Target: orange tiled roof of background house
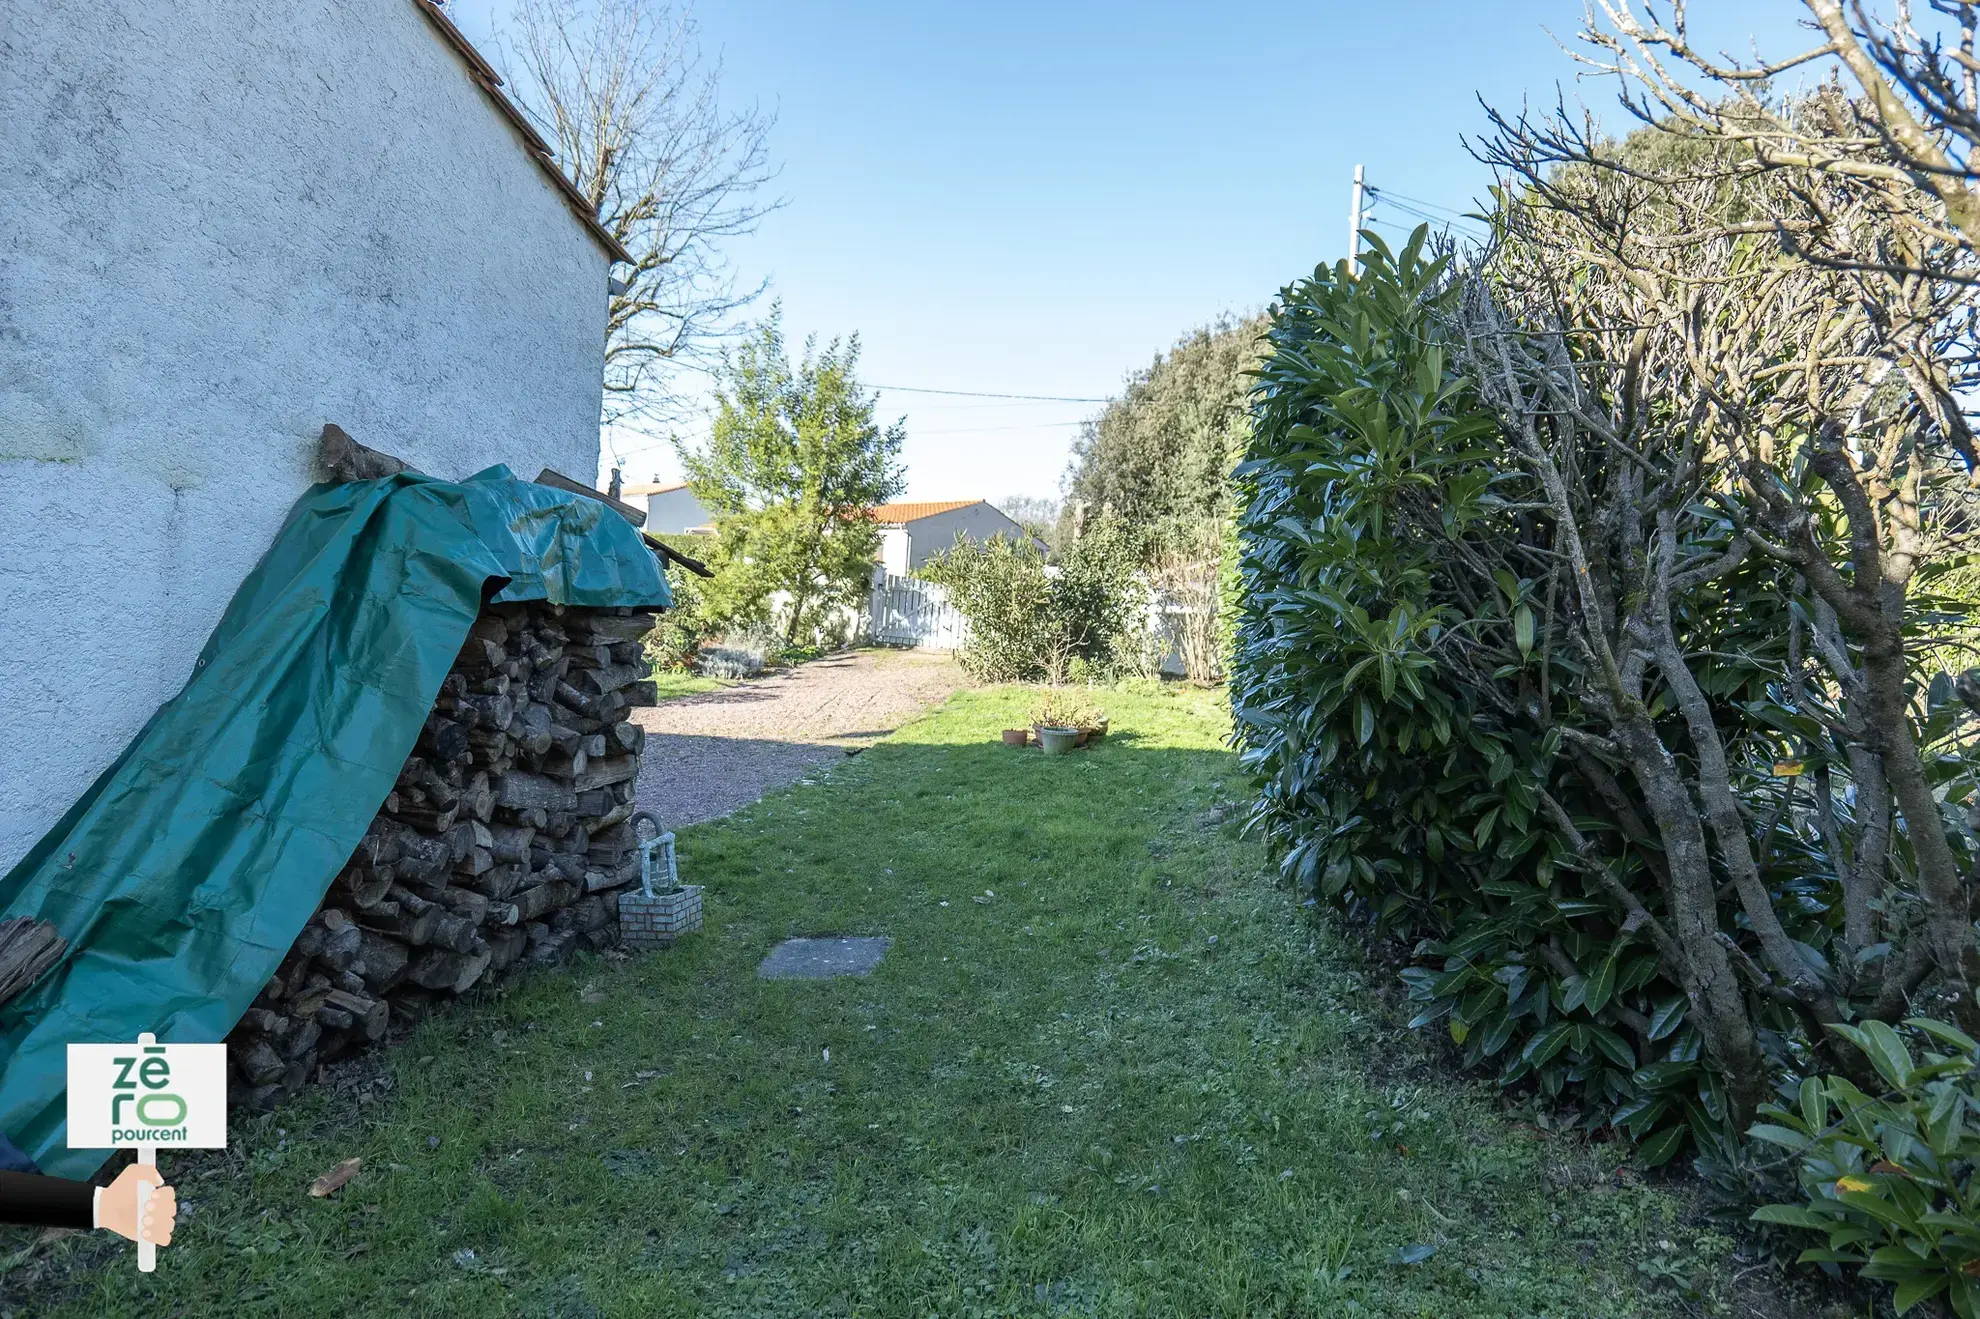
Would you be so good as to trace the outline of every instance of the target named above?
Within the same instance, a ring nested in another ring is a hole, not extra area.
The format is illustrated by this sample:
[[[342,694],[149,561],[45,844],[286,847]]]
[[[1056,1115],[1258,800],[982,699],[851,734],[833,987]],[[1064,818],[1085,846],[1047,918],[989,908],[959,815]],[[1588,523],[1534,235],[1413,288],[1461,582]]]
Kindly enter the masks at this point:
[[[869,511],[869,516],[875,521],[885,525],[903,524],[985,502],[977,499],[897,502],[876,506]]]

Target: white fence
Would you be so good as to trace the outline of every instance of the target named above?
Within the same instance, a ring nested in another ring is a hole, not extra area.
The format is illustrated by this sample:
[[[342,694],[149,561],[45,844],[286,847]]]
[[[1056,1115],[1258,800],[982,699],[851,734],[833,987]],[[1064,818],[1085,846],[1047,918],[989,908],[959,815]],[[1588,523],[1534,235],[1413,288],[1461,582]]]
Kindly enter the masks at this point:
[[[965,643],[968,630],[965,618],[949,601],[942,586],[912,577],[890,574],[876,574],[862,629],[867,639],[880,644],[910,646],[921,649],[956,650]],[[1185,671],[1181,656],[1192,615],[1214,612],[1201,605],[1191,605],[1148,589],[1144,629],[1155,653],[1149,657],[1161,673],[1181,677]]]
[[[880,644],[905,645],[923,649],[955,650],[963,644],[967,630],[963,615],[949,602],[945,590],[937,584],[891,573],[878,575],[869,597],[866,635]]]
[[[1203,606],[1184,603],[1151,592],[1147,602],[1145,628],[1151,649],[1159,658],[1155,659],[1156,668],[1163,676],[1187,677],[1187,668],[1183,656],[1190,637],[1203,631],[1201,621],[1206,619],[1214,625],[1214,611]]]

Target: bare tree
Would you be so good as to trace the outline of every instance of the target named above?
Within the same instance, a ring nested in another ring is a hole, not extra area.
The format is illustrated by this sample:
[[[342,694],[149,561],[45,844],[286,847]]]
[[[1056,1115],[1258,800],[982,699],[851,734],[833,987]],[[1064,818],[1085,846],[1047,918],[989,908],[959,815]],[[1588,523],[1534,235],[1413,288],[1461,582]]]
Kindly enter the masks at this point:
[[[1972,153],[1980,143],[1980,62],[1973,53],[1979,5],[1970,0],[1924,0],[1940,21],[1919,26],[1911,0],[1897,0],[1893,19],[1879,20],[1858,0],[1804,0],[1818,43],[1779,59],[1738,60],[1702,50],[1691,42],[1683,0],[1676,0],[1667,22],[1652,4],[1628,0],[1596,0],[1588,6],[1581,38],[1591,52],[1573,52],[1579,63],[1621,77],[1626,108],[1664,131],[1743,142],[1757,167],[1820,172],[1914,187],[1938,199],[1933,213],[1908,209],[1891,217],[1921,227],[1916,240],[1938,247],[1946,238],[1969,254],[1980,242],[1980,172]],[[1782,76],[1796,70],[1838,72],[1838,66],[1854,80],[1861,95],[1835,104],[1842,112],[1830,123],[1789,115],[1773,87]],[[1857,260],[1889,263],[1888,259],[1864,253]]]
[[[1667,918],[1650,932],[1687,989],[1741,1111],[1760,1096],[1754,1037],[1734,984],[1794,1009],[1818,1041],[1846,999],[1855,1015],[1895,1019],[1929,980],[1944,1011],[1974,1023],[1970,988],[1978,979],[1965,870],[1935,796],[1911,660],[1918,572],[1972,532],[1963,492],[1973,444],[1959,405],[1973,329],[1974,246],[1946,223],[1941,197],[1905,170],[1838,83],[1779,99],[1756,77],[1717,101],[1693,92],[1659,63],[1655,48],[1687,50],[1677,29],[1630,27],[1627,11],[1607,9],[1624,34],[1585,34],[1627,78],[1650,132],[1618,144],[1561,110],[1540,119],[1494,115],[1498,134],[1477,149],[1502,175],[1494,246],[1471,267],[1459,338],[1482,395],[1501,415],[1555,527],[1550,570],[1565,600],[1559,619],[1582,658],[1584,703],[1609,725],[1606,737],[1570,732],[1571,758],[1599,791],[1609,763],[1635,779],[1661,852]],[[1790,813],[1793,788],[1756,838],[1736,784],[1741,750],[1721,728],[1708,693],[1713,656],[1686,654],[1672,622],[1766,563],[1803,607],[1786,642],[1791,707],[1823,730],[1803,754],[1824,767],[1810,806]],[[1761,880],[1761,853],[1781,821],[1836,836],[1845,798],[1852,846],[1834,845],[1847,964],[1834,970],[1809,957],[1785,929]],[[1758,956],[1720,931],[1733,907]],[[1591,865],[1603,864],[1564,813],[1558,823]],[[1660,704],[1676,712],[1681,736],[1651,715]],[[1909,846],[1906,875],[1893,874],[1900,836]],[[1783,141],[1809,144],[1791,159]]]
[[[738,290],[723,242],[748,232],[781,202],[763,197],[761,190],[774,176],[766,141],[775,117],[758,109],[728,110],[719,100],[720,61],[704,57],[692,11],[665,0],[515,0],[512,29],[499,38],[512,94],[550,140],[561,168],[634,261],[617,272],[607,326],[604,422],[669,421],[681,413],[682,394],[668,366],[699,360],[733,329],[735,313],[762,292],[762,286]]]

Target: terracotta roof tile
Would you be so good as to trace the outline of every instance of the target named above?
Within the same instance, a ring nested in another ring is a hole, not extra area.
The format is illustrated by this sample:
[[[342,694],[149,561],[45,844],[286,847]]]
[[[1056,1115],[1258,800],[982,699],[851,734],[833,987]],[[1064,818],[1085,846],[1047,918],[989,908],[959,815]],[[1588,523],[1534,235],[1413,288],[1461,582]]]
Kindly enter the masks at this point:
[[[966,500],[896,502],[876,506],[869,511],[869,517],[884,525],[899,525],[983,503],[979,498]]]

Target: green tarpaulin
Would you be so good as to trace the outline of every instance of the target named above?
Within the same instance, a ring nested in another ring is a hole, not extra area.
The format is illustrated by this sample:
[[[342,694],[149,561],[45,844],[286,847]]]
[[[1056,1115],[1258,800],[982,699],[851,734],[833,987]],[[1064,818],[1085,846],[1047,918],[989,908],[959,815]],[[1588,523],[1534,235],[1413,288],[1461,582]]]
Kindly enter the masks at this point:
[[[216,1042],[228,1033],[276,968],[389,793],[483,602],[538,600],[581,606],[666,606],[665,576],[635,529],[601,502],[525,481],[498,466],[459,483],[411,475],[311,489],[292,511],[271,549],[239,589],[184,685],[60,822],[0,882],[0,914],[49,920],[69,942],[67,955],[30,990],[0,1010],[0,1129],[51,1174],[86,1177],[110,1152],[64,1148],[65,1046],[71,1042],[127,1042],[149,1029],[163,1042]]]

